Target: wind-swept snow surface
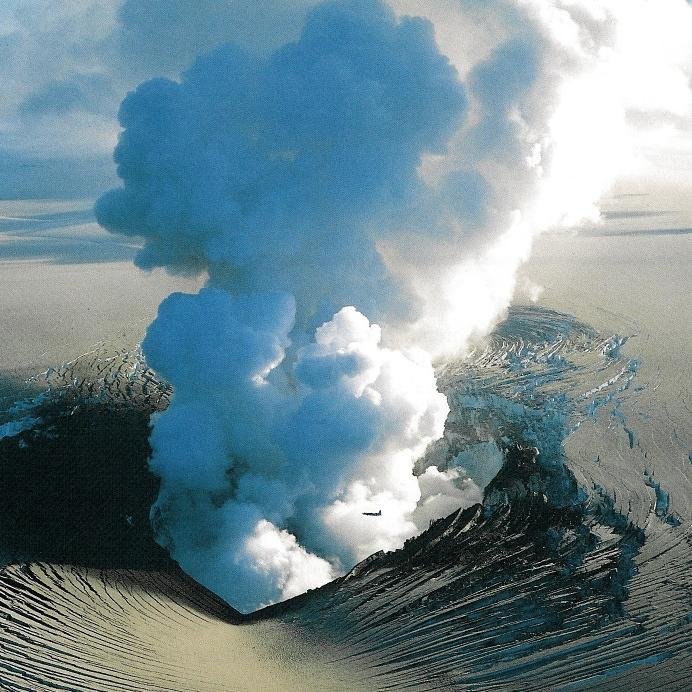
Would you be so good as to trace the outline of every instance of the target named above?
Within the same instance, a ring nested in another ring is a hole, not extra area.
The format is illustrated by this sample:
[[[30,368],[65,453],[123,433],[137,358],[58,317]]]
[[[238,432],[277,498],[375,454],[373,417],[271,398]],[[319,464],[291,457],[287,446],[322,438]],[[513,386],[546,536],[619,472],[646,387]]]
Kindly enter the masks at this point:
[[[517,307],[470,360],[448,365],[439,377],[453,409],[442,439],[420,463],[417,472],[424,478],[434,455],[436,473],[451,473],[461,464],[482,483],[482,463],[499,464],[481,503],[449,514],[395,552],[374,554],[333,583],[244,617],[185,576],[154,543],[145,513],[157,490],[140,478],[147,451],[103,467],[104,488],[119,487],[119,502],[78,502],[95,514],[78,526],[92,528],[75,539],[67,490],[56,500],[52,488],[81,475],[65,458],[58,467],[45,463],[65,446],[79,451],[76,440],[84,436],[93,457],[79,457],[86,468],[101,458],[95,447],[118,438],[118,426],[146,442],[146,421],[131,414],[165,408],[170,392],[135,355],[91,353],[46,375],[58,400],[37,400],[34,411],[44,421],[32,430],[1,440],[3,484],[20,483],[23,473],[43,469],[47,487],[34,491],[34,512],[52,498],[54,523],[42,518],[41,535],[14,547],[13,556],[26,562],[7,567],[0,577],[0,605],[3,683],[9,690],[85,690],[150,689],[191,690],[243,689],[247,669],[255,671],[250,686],[275,685],[283,689],[452,689],[487,690],[594,689],[686,689],[691,671],[689,601],[690,530],[688,485],[673,483],[684,441],[682,435],[665,438],[662,418],[653,430],[637,411],[654,387],[642,379],[629,323],[618,324],[618,332],[603,334],[565,314],[537,307]],[[93,426],[105,410],[112,428]],[[26,511],[6,506],[7,520]],[[658,446],[648,450],[647,430]]]

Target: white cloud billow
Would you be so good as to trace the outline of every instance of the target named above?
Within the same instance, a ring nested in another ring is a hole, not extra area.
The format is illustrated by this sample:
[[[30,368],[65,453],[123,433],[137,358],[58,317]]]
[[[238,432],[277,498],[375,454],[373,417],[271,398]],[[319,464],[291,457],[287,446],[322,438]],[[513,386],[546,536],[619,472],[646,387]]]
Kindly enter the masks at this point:
[[[205,289],[198,295],[174,294],[164,301],[143,345],[149,362],[174,385],[175,393],[168,409],[154,418],[151,469],[162,477],[162,488],[153,513],[162,541],[187,570],[243,608],[297,594],[301,588],[319,585],[374,550],[395,548],[417,532],[414,515],[422,493],[413,472],[414,462],[442,432],[448,409],[446,398],[437,391],[433,369],[428,354],[385,349],[380,344],[380,329],[352,307],[345,308],[316,330],[314,341],[298,349],[290,363],[283,361],[296,307],[290,297],[280,294],[233,297],[220,289]],[[362,512],[382,510],[376,521]],[[458,498],[458,491],[450,482],[449,490]],[[293,524],[295,535],[283,528]],[[302,546],[330,559],[322,559]]]
[[[539,232],[598,216],[597,201],[626,167],[654,168],[642,144],[690,131],[690,7],[681,0],[616,2],[607,0],[500,0],[496,2],[395,0],[385,2],[341,0],[309,10],[302,33],[291,28],[290,42],[278,48],[264,35],[254,48],[220,47],[200,57],[179,79],[154,79],[139,86],[120,106],[122,133],[115,155],[123,185],[103,196],[96,207],[99,221],[112,231],[144,239],[139,265],[207,275],[209,287],[196,296],[174,295],[164,301],[143,345],[149,363],[175,386],[171,407],[154,421],[152,468],[163,480],[153,516],[159,539],[192,575],[245,609],[295,594],[328,579],[377,549],[394,549],[436,517],[480,499],[480,487],[458,467],[414,473],[415,462],[442,432],[448,404],[436,389],[433,361],[463,352],[499,320],[517,288],[517,274]],[[136,21],[138,3],[129,1],[129,21]],[[427,14],[432,23],[403,14]]]

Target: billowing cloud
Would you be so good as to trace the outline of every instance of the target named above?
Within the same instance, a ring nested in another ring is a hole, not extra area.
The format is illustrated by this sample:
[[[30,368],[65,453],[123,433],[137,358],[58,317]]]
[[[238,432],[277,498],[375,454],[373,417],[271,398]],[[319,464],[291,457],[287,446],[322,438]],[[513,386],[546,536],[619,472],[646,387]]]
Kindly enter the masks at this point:
[[[233,43],[254,54],[266,54],[299,36],[308,10],[318,4],[318,0],[202,0],[192,3],[187,0],[124,0],[118,11],[120,25],[116,38],[124,70],[138,70],[141,78],[156,74],[176,74],[191,64],[198,55],[226,43]]]
[[[435,383],[433,359],[460,353],[496,323],[514,295],[518,271],[539,232],[598,215],[597,201],[621,170],[636,160],[641,123],[664,110],[668,122],[690,120],[689,74],[680,26],[689,26],[691,9],[681,0],[663,1],[655,26],[671,28],[671,45],[662,61],[653,54],[663,46],[646,35],[650,4],[556,0],[397,2],[363,1],[337,0],[310,9],[296,38],[274,50],[274,35],[253,47],[223,46],[206,53],[177,79],[170,64],[158,63],[168,75],[142,83],[120,106],[121,133],[115,156],[122,185],[101,197],[96,209],[100,222],[115,233],[144,238],[138,265],[207,275],[209,287],[196,296],[173,295],[163,303],[143,345],[149,363],[175,386],[171,407],[154,421],[152,469],[162,478],[161,492],[152,514],[159,538],[190,573],[244,609],[284,597],[331,577],[374,550],[395,548],[437,516],[476,500],[502,455],[493,445],[477,449],[447,469],[415,467],[428,445],[440,436],[448,408]],[[640,44],[656,66],[657,83],[631,51]],[[657,92],[649,107],[637,89],[648,83]],[[130,20],[143,19],[143,6],[128,2]],[[434,23],[404,15],[407,11],[428,14]],[[194,49],[181,43],[181,56]]]
[[[383,3],[330,3],[311,13],[301,39],[262,59],[228,46],[198,60],[180,82],[159,79],[143,84],[122,103],[119,120],[125,129],[115,155],[124,186],[103,197],[97,205],[98,220],[111,231],[144,237],[147,243],[138,260],[142,267],[166,266],[185,271],[208,271],[214,283],[244,291],[278,288],[292,292],[299,302],[299,322],[313,314],[324,320],[344,304],[353,304],[378,317],[390,298],[399,298],[376,247],[413,213],[435,233],[440,222],[416,171],[424,153],[440,153],[463,117],[466,97],[454,70],[436,48],[431,25],[419,19],[397,21]]]
[[[437,392],[434,372],[428,356],[420,351],[405,353],[380,346],[380,329],[352,307],[345,308],[316,330],[314,340],[298,349],[289,362],[285,357],[296,308],[290,296],[277,293],[235,297],[215,287],[195,295],[173,294],[162,305],[142,344],[149,363],[172,383],[176,392],[168,409],[156,417],[153,428],[151,469],[162,478],[162,490],[152,513],[160,538],[184,568],[239,606],[248,609],[320,584],[374,550],[395,548],[418,530],[413,516],[422,493],[412,468],[429,443],[441,435],[448,409],[445,397]],[[448,483],[445,509],[463,497]],[[445,490],[439,483],[433,489],[438,505]],[[362,513],[382,511],[377,519]]]

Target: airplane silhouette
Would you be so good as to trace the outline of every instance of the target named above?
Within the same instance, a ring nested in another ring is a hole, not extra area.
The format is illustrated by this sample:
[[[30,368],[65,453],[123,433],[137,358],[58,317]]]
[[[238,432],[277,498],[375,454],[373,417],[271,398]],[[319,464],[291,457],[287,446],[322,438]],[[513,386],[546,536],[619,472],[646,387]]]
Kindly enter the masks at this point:
[[[377,511],[379,512],[363,512],[362,514],[365,516],[380,516],[382,515],[382,511],[381,509]]]

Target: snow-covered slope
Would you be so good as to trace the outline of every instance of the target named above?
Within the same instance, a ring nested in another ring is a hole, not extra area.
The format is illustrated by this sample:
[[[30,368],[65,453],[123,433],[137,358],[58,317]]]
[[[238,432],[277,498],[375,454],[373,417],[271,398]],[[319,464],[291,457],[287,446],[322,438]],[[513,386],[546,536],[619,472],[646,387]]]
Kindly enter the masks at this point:
[[[244,617],[185,576],[154,543],[145,515],[157,488],[145,474],[147,415],[166,404],[168,392],[134,355],[119,353],[100,371],[105,359],[99,352],[47,374],[58,399],[43,399],[16,414],[36,416],[43,423],[0,441],[0,479],[13,497],[29,497],[22,506],[4,499],[3,547],[12,563],[0,576],[0,688],[13,690],[238,689],[519,689],[687,690],[692,676],[692,596],[690,535],[690,466],[684,452],[690,436],[657,396],[657,386],[637,359],[635,332],[621,323],[614,332],[600,332],[567,315],[534,307],[514,308],[484,346],[467,361],[447,365],[439,376],[453,410],[443,439],[419,464],[462,465],[484,486],[489,462],[502,466],[486,487],[484,503],[452,513],[396,552],[374,555],[332,584]],[[85,472],[97,469],[96,481],[84,486]]]

